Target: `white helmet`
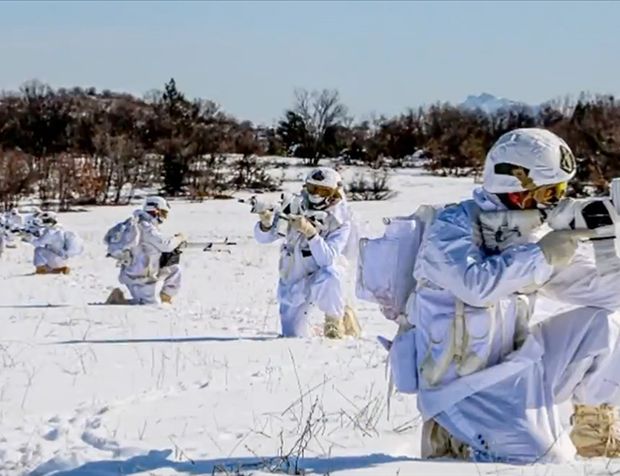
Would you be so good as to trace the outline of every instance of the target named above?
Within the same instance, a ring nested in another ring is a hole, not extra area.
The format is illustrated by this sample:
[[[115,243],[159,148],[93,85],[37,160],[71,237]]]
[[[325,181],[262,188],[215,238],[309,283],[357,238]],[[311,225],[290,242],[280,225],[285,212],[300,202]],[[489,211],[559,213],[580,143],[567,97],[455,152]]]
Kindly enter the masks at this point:
[[[566,183],[574,177],[576,170],[576,160],[571,150],[564,140],[548,130],[537,128],[521,128],[503,134],[492,147],[486,157],[483,176],[483,187],[486,191],[497,194],[502,193],[522,192],[535,189],[542,186]]]
[[[151,214],[161,223],[166,219],[171,208],[168,202],[163,197],[157,196],[150,196],[152,197],[147,197],[144,205],[143,210]]]
[[[339,173],[334,169],[327,167],[319,167],[312,170],[306,178],[304,188],[311,206],[318,209],[327,207],[335,201],[342,198],[341,190],[343,186],[343,180]]]

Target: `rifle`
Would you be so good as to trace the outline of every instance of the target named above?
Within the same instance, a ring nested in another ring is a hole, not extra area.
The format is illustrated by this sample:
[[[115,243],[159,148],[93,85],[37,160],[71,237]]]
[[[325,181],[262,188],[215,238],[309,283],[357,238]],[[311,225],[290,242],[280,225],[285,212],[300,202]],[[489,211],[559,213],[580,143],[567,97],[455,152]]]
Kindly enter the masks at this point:
[[[209,251],[231,253],[230,249],[221,249],[213,248],[221,245],[226,246],[233,246],[238,244],[233,241],[229,241],[227,236],[223,241],[190,242],[186,241],[182,242],[176,249],[171,252],[162,253],[160,257],[160,268],[162,268],[180,263],[180,257],[185,249],[199,249],[205,252]]]
[[[33,224],[29,224],[27,225],[18,227],[10,229],[11,233],[17,234],[19,236],[23,239],[26,240],[30,238],[39,238],[42,234],[41,228]]]
[[[300,194],[282,193],[279,202],[275,203],[263,202],[253,195],[249,200],[237,199],[241,203],[248,203],[251,207],[251,213],[261,214],[264,211],[270,211],[274,212],[274,220],[273,225],[276,229],[276,233],[282,237],[286,236],[288,229],[288,221],[293,217],[301,215],[308,219],[318,231],[324,230],[326,226],[325,222],[328,216],[327,212],[319,210],[312,210],[304,196]]]
[[[553,230],[562,230],[589,231],[590,233],[586,240],[592,242],[598,273],[604,275],[620,271],[620,178],[613,178],[610,184],[610,195],[606,197],[595,197],[580,199],[570,199],[564,200],[548,215],[548,223]]]
[[[195,242],[185,242],[180,245],[181,248],[190,249],[202,249],[202,251],[217,251],[217,248],[214,249],[214,247],[223,246],[236,246],[238,242],[230,241],[227,236],[223,241],[217,241]]]
[[[620,271],[620,178],[614,178],[610,185],[610,195],[606,197],[593,197],[576,199],[566,198],[561,200],[556,207],[548,211],[544,210],[511,210],[492,212],[482,212],[480,216],[483,227],[483,235],[493,242],[493,233],[508,235],[520,236],[545,222],[554,230],[562,230],[573,231],[580,240],[592,242],[594,248],[596,265],[600,274],[605,275],[612,272]],[[501,249],[501,243],[496,242],[492,243]],[[489,229],[485,234],[485,223],[489,225]],[[510,244],[508,239],[504,245]]]

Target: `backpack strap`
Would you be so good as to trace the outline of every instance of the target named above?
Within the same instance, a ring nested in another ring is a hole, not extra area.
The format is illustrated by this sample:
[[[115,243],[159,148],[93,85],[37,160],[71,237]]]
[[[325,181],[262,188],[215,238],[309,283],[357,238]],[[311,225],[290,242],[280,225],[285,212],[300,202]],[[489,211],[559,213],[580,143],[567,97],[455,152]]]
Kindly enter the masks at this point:
[[[485,355],[479,356],[473,350],[469,352],[470,336],[467,327],[464,302],[455,296],[454,317],[447,336],[447,344],[439,358],[435,360],[432,355],[432,342],[427,351],[420,368],[421,373],[430,386],[434,386],[440,383],[448,371],[453,362],[456,366],[456,371],[459,376],[467,375],[481,369],[486,363],[490,355],[492,341],[495,334],[496,320],[493,306],[489,306],[489,331],[486,336],[487,344]],[[483,246],[481,225],[479,217],[482,210],[475,204],[471,215],[472,225],[472,240],[478,246]],[[434,285],[421,278],[417,283],[416,290]],[[424,230],[423,240],[425,240],[428,227],[427,225]]]

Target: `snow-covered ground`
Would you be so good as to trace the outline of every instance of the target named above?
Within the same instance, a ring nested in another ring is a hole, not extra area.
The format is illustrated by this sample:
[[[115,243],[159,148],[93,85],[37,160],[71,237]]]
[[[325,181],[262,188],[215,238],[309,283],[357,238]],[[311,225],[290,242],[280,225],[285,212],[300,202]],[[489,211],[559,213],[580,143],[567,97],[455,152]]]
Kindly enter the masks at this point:
[[[174,305],[160,308],[98,305],[116,285],[117,270],[111,260],[105,258],[101,240],[107,228],[130,214],[132,207],[109,207],[61,215],[62,222],[86,238],[86,253],[74,262],[70,276],[32,276],[31,248],[23,243],[3,255],[0,272],[0,475],[262,474],[284,469],[287,462],[310,473],[347,475],[478,474],[608,474],[619,466],[606,460],[562,466],[509,466],[418,461],[420,422],[413,397],[395,395],[387,408],[384,353],[375,336],[393,334],[393,325],[383,319],[374,305],[358,301],[357,308],[365,332],[362,340],[327,341],[320,337],[305,339],[276,339],[278,324],[276,293],[278,245],[259,246],[252,239],[253,216],[246,205],[228,199],[197,204],[175,201],[166,230],[183,232],[194,241],[229,238],[239,243],[225,252],[187,251],[183,256],[184,286]],[[470,195],[472,179],[433,178],[408,169],[392,179],[398,195],[386,202],[358,202],[353,205],[365,236],[382,233],[381,217],[410,213],[420,204],[459,200]],[[294,191],[300,182],[287,181],[284,186]],[[314,314],[314,325],[321,326],[321,315]]]

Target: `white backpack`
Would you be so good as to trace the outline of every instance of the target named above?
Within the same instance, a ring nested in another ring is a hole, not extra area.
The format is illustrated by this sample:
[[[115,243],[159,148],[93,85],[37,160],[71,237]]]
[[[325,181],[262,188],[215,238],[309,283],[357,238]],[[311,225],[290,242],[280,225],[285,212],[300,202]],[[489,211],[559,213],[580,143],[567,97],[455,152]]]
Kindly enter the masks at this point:
[[[415,290],[416,284],[413,274],[418,251],[422,241],[426,225],[432,221],[439,210],[433,206],[423,205],[412,215],[405,217],[384,218],[385,230],[384,235],[376,239],[362,238],[359,242],[359,256],[357,269],[356,296],[360,299],[379,304],[382,312],[387,319],[394,320],[406,313],[406,305],[411,292]]]
[[[83,252],[84,246],[82,238],[74,232],[70,231],[66,231],[65,234],[64,250],[68,258],[69,257],[74,257],[79,255]]]
[[[108,231],[103,239],[107,247],[107,256],[115,259],[121,262],[126,262],[131,259],[131,250],[139,245],[140,242],[141,232],[137,216],[133,216],[117,224]]]
[[[376,239],[362,238],[359,243],[360,250],[357,270],[356,295],[360,299],[379,304],[383,314],[388,320],[399,321],[399,330],[392,342],[380,336],[379,340],[389,353],[387,363],[390,369],[390,388],[394,387],[401,393],[415,394],[418,389],[418,382],[415,340],[415,328],[406,322],[407,307],[410,297],[415,291],[417,283],[413,275],[418,252],[423,240],[427,225],[431,223],[442,207],[423,205],[417,209],[415,213],[406,217],[384,218],[385,229],[384,235]]]

